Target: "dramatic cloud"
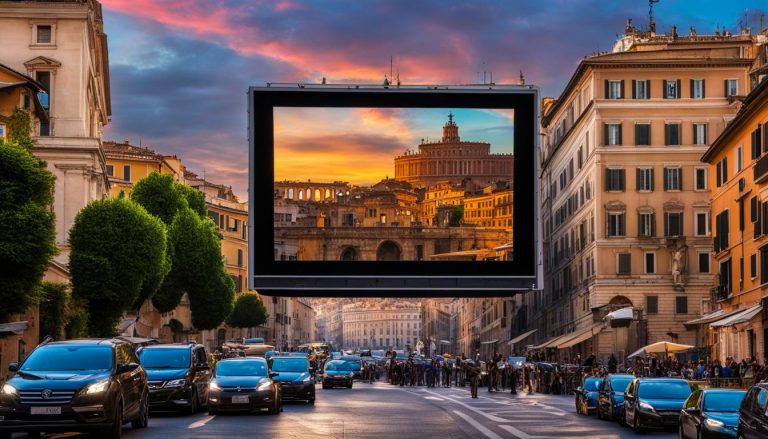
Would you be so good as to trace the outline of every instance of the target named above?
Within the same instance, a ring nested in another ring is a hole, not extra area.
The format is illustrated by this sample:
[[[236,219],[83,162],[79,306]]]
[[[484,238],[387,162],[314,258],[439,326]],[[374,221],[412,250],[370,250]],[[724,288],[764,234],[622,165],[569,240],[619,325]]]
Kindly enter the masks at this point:
[[[312,2],[259,0],[103,0],[109,37],[114,115],[106,137],[143,142],[161,152],[179,154],[187,164],[215,181],[233,185],[240,195],[247,193],[245,92],[248,86],[272,82],[308,82],[315,81],[380,83],[390,71],[390,56],[394,57],[394,68],[404,83],[474,83],[492,80],[497,83],[517,83],[522,69],[528,82],[541,86],[543,95],[557,96],[582,57],[598,50],[609,50],[628,17],[638,26],[647,26],[648,3],[635,1],[564,0],[471,2],[442,0],[393,0],[377,2],[328,0]],[[702,0],[695,2],[660,2],[655,8],[659,32],[668,31],[674,23],[683,32],[694,25],[700,34],[712,32],[716,26],[736,31],[747,7],[747,23],[757,28],[763,0],[728,1]],[[397,136],[406,135],[407,126],[391,126]],[[376,120],[383,114],[370,114],[371,120]]]

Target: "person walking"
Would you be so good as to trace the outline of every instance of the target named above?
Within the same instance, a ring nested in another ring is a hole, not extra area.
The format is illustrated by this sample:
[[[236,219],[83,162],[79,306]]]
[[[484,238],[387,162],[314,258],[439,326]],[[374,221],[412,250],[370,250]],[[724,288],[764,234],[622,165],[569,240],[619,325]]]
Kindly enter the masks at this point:
[[[471,398],[477,399],[478,383],[480,375],[480,369],[476,365],[474,361],[470,360],[466,360],[463,362],[463,366],[466,373],[470,380],[470,384]]]
[[[443,377],[444,383],[443,382],[444,387],[450,388],[451,378],[451,365],[446,359],[443,363],[442,370]]]

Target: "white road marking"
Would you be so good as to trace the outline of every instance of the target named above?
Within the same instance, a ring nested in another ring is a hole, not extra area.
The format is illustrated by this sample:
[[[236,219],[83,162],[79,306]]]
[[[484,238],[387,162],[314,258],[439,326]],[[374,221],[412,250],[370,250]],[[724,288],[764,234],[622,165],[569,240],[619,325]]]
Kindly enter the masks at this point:
[[[509,420],[503,418],[488,414],[476,408],[455,399],[446,396],[446,400],[463,406],[470,410],[479,414],[483,416],[492,421],[501,423],[510,422]],[[430,391],[426,391],[435,395],[437,395]]]
[[[188,429],[195,429],[200,428],[204,426],[216,417],[216,415],[211,415],[213,416],[207,416],[203,419],[194,422],[188,426]]]
[[[471,417],[459,411],[455,410],[454,409],[453,413],[460,417],[480,432],[490,439],[502,439],[501,437],[484,426],[475,420]],[[523,439],[528,439],[526,438],[520,438]]]
[[[532,436],[512,426],[508,425],[499,425],[499,427],[505,430],[513,435],[517,438],[522,439],[532,439],[536,436]]]
[[[425,396],[424,398],[430,400],[443,401],[446,399],[437,397],[431,396]]]

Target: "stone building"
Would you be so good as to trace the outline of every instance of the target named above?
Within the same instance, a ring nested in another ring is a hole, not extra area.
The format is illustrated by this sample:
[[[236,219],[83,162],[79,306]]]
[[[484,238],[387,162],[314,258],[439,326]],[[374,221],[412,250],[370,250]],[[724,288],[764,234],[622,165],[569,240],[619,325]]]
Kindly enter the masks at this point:
[[[451,339],[451,302],[457,299],[435,299],[423,299],[422,304],[422,339],[427,355],[435,355],[454,352],[453,345]]]
[[[453,115],[449,113],[449,119],[443,127],[442,139],[436,142],[423,142],[418,145],[418,152],[409,152],[394,159],[395,167],[395,179],[405,181],[416,187],[424,188],[447,182],[458,184],[465,180],[471,179],[481,184],[487,184],[499,180],[507,180],[512,178],[514,158],[512,154],[491,154],[491,144],[484,142],[462,141],[459,135],[459,127],[453,119]]]
[[[352,303],[344,305],[342,311],[343,345],[344,349],[393,349],[411,351],[415,349],[417,344],[422,338],[422,307],[419,301],[367,301],[359,303]]]
[[[176,182],[185,183],[185,168],[178,157],[174,155],[162,155],[146,147],[131,145],[127,140],[122,143],[104,141],[103,146],[106,162],[106,170],[110,184],[110,196],[117,196],[121,191],[128,197],[131,192],[133,183],[137,182],[153,172],[172,175]]]
[[[611,51],[583,58],[559,99],[544,104],[541,191],[545,289],[534,292],[528,315],[538,350],[563,358],[595,353],[602,358],[614,353],[620,360],[640,345],[665,340],[694,345],[696,333],[684,323],[710,311],[712,305],[710,289],[715,279],[711,262],[712,248],[708,168],[699,161],[711,141],[719,135],[736,112],[735,98],[748,92],[748,73],[756,53],[752,35],[686,35],[639,32],[630,24]],[[630,307],[635,315],[629,328],[605,328],[603,319],[609,311]]]

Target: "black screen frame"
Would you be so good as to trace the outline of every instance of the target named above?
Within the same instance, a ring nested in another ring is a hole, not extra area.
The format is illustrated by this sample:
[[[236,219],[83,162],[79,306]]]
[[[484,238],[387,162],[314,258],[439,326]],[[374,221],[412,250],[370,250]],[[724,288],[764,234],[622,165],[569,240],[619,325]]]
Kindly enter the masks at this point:
[[[511,291],[536,289],[540,282],[540,247],[538,212],[538,88],[531,86],[482,87],[418,87],[400,88],[352,86],[346,88],[300,86],[290,87],[251,87],[248,92],[249,152],[249,287],[266,295],[344,297],[394,297],[411,296],[452,297],[506,295]],[[513,261],[275,261],[274,255],[274,112],[275,107],[445,108],[514,109],[513,240]]]

